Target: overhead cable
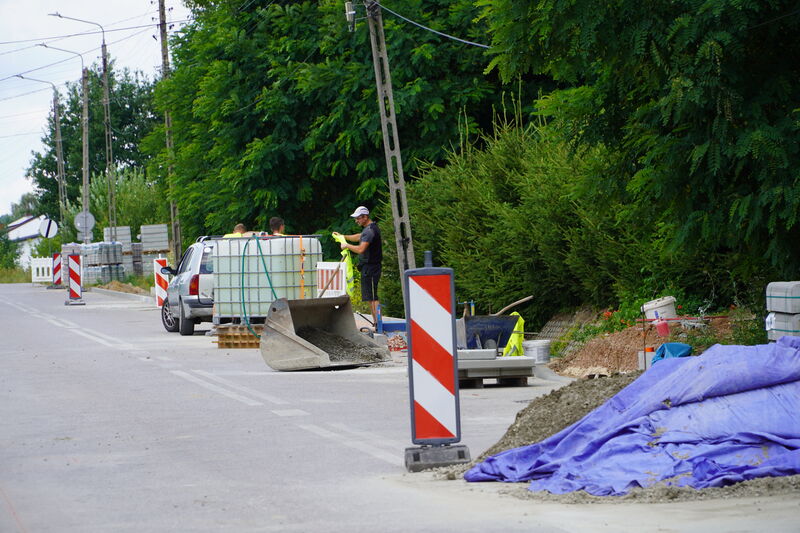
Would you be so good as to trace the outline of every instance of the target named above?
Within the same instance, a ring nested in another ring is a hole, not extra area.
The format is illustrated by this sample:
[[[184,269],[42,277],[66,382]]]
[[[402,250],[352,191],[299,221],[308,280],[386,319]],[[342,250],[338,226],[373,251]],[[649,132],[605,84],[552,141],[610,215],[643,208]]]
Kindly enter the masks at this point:
[[[444,37],[450,39],[466,44],[486,49],[491,47],[486,45],[469,41],[452,36],[425,26],[419,23],[405,17],[393,11],[382,4],[378,4],[380,8],[405,21],[428,31]]]
[[[102,31],[88,31],[79,33],[37,38],[0,42],[0,45],[14,44],[18,44],[30,42],[36,42],[73,37],[102,34]],[[159,26],[159,23],[150,23],[152,24],[141,25],[105,30],[106,33],[144,28],[150,28]],[[192,21],[192,19],[182,19],[184,20],[170,21],[169,24],[183,23]]]

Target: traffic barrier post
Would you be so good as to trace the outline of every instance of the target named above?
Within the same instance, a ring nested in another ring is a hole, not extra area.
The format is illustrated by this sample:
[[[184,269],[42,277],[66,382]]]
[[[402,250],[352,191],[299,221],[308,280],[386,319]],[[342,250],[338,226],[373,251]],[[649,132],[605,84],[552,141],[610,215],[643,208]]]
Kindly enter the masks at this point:
[[[407,333],[412,442],[421,446],[405,448],[405,465],[409,471],[414,472],[430,468],[470,462],[469,449],[463,445],[452,446],[461,440],[455,317],[455,295],[452,268],[433,268],[431,251],[425,251],[425,267],[404,271],[406,306]]]
[[[60,288],[62,284],[62,253],[53,253],[52,274],[52,285],[57,288]]]
[[[167,266],[167,258],[157,258],[153,260],[153,266],[155,285],[155,291],[156,305],[160,310],[167,298],[167,288],[169,283],[167,275],[166,275],[161,272],[161,268]]]
[[[80,255],[67,255],[68,293],[65,305],[86,305],[82,298],[81,258]]]

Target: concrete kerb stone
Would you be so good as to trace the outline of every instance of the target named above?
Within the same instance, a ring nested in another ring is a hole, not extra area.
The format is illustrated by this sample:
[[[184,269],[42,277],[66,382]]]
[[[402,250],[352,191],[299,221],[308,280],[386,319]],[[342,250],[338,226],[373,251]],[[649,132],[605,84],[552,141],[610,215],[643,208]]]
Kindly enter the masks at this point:
[[[147,295],[135,294],[125,292],[117,291],[95,287],[91,287],[91,292],[95,292],[111,296],[117,296],[145,303],[152,303],[155,309],[155,297],[151,295]]]
[[[563,383],[570,383],[576,380],[573,378],[558,375],[550,369],[544,364],[535,364],[533,371],[535,377],[543,380],[548,381]]]

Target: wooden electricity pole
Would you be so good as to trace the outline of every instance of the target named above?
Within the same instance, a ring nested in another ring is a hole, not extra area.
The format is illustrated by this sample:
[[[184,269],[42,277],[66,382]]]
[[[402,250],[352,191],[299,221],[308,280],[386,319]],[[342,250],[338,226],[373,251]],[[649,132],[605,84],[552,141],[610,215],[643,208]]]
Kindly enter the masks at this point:
[[[106,154],[106,175],[107,181],[110,241],[112,242],[116,241],[116,228],[117,230],[116,213],[115,190],[116,181],[114,169],[111,124],[109,84],[108,79],[108,58],[106,45],[103,32],[103,40],[101,49],[102,55],[103,97],[104,125],[105,132]]]
[[[54,96],[53,101],[56,141],[56,148],[57,168],[58,180],[59,202],[59,223],[63,230],[65,221],[66,198],[65,175],[61,132],[60,125],[59,100],[59,96],[57,91],[54,86]]]
[[[170,219],[173,238],[173,249],[176,264],[180,260],[182,251],[181,236],[178,208],[176,204],[172,193],[173,181],[173,167],[174,149],[171,131],[171,115],[168,108],[164,111],[165,129],[165,137],[168,160],[167,179],[169,199]],[[169,61],[167,35],[165,0],[159,0],[159,22],[161,44],[162,64],[162,79],[166,79],[169,75]]]
[[[377,88],[377,92],[387,170],[387,174],[397,251],[399,272],[401,276],[406,269],[416,268],[411,229],[407,207],[404,175],[394,105],[391,79],[382,19],[381,8],[377,0],[365,0],[364,4],[366,8]]]

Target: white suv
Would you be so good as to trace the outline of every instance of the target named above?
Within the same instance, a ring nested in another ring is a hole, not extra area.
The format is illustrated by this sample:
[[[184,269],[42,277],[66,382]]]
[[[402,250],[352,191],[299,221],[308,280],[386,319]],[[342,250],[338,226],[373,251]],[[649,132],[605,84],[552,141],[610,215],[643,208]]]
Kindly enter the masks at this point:
[[[170,332],[178,332],[182,335],[193,335],[195,324],[202,322],[211,322],[213,318],[213,269],[212,258],[215,241],[206,237],[201,237],[184,252],[177,269],[166,267],[162,268],[162,273],[174,276],[168,286],[166,299],[162,307],[161,318],[165,329]]]

